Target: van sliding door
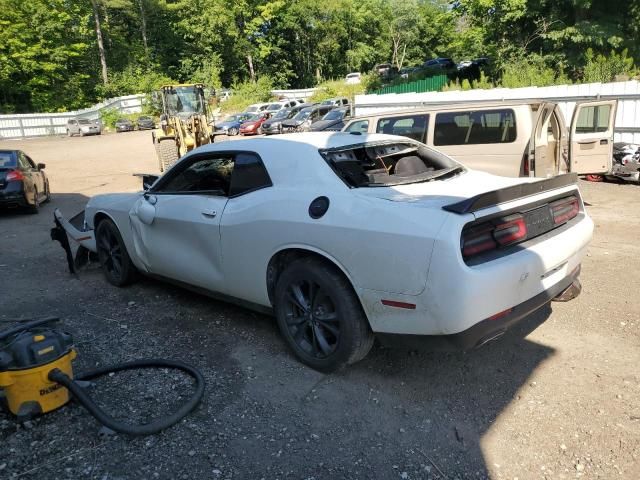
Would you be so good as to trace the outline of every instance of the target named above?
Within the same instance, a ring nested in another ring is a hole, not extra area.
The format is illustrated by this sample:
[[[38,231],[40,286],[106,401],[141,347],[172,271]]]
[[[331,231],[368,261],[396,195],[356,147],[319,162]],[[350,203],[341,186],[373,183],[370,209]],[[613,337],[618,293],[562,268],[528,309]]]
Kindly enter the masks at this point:
[[[617,106],[617,100],[603,101],[577,102],[571,122],[570,139],[570,163],[572,172],[580,174],[604,174],[610,172],[612,168],[613,140],[615,115]]]

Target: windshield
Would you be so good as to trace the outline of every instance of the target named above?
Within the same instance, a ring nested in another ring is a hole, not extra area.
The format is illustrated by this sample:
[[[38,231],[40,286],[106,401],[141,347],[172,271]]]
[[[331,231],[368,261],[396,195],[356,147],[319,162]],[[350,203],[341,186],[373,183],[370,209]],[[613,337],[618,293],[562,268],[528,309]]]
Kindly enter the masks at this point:
[[[192,113],[204,113],[203,95],[201,91],[194,86],[186,86],[182,87],[168,88],[164,89],[166,105],[169,114]]]
[[[271,118],[276,119],[280,119],[289,118],[290,114],[291,114],[291,110],[285,109],[283,109],[279,111]]]
[[[320,150],[320,153],[344,182],[351,187],[381,187],[424,182],[446,177],[464,171],[464,167],[445,155],[418,142],[379,142],[375,143],[361,144],[332,149]]]
[[[331,110],[321,119],[324,120],[339,120],[343,118],[345,113],[344,111],[338,110]]]
[[[267,110],[272,111],[276,111],[281,109],[282,108],[282,104],[278,103],[272,103],[274,104],[269,104],[266,109]]]
[[[299,112],[294,118],[294,120],[298,120],[303,121],[307,119],[311,114],[312,113],[312,109],[310,108],[308,109],[304,109]]]
[[[259,120],[261,117],[261,115],[259,114],[252,114],[254,115],[245,116],[247,117],[243,120],[250,122]]]
[[[14,156],[12,152],[0,152],[0,168],[14,167],[16,166],[16,162]]]
[[[79,119],[78,122],[80,124],[84,124],[84,125],[93,123],[86,119]]]

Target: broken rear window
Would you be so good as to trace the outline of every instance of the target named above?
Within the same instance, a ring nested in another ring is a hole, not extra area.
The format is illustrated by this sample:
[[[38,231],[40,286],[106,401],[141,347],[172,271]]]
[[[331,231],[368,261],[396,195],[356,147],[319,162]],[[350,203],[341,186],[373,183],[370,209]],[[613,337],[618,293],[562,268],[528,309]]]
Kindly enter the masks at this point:
[[[422,182],[445,178],[465,170],[462,166],[445,155],[419,143],[407,142],[377,142],[330,149],[320,150],[320,153],[344,182],[351,187],[373,187],[398,185]]]

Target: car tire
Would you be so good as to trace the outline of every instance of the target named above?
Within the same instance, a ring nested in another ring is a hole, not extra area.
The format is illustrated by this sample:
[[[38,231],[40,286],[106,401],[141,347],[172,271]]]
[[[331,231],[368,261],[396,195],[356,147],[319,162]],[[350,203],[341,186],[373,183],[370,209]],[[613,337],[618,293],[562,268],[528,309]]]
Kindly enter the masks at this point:
[[[34,193],[33,202],[34,203],[30,204],[27,202],[29,212],[33,214],[38,214],[40,210],[40,205],[39,194],[37,188],[34,188]]]
[[[44,203],[49,203],[51,200],[51,196],[49,184],[48,180],[45,184],[45,198],[43,202]]]
[[[179,157],[178,150],[173,140],[163,140],[158,143],[157,150],[160,161],[161,167],[161,171],[166,171],[178,161]]]
[[[342,273],[334,267],[320,260],[313,258],[303,258],[293,262],[283,271],[278,280],[275,291],[275,311],[278,325],[286,342],[300,361],[314,369],[328,373],[363,359],[368,353],[373,345],[374,337],[358,298],[349,282]]]
[[[100,222],[96,229],[96,242],[98,257],[103,272],[108,282],[115,286],[122,287],[132,282],[135,277],[136,270],[126,250],[126,247],[116,226],[110,219],[105,219]]]
[[[229,136],[234,136],[238,135],[239,131],[239,129],[234,127],[232,127],[227,130]]]

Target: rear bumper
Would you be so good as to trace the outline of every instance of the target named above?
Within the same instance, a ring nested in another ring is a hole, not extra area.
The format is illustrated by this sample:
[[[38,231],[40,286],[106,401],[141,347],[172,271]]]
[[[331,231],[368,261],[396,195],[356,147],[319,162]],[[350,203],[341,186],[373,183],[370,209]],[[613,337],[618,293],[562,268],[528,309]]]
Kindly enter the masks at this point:
[[[27,206],[28,202],[25,196],[21,180],[16,182],[12,181],[7,183],[5,187],[0,190],[0,207],[20,207]]]
[[[577,297],[581,291],[581,286],[579,280],[580,266],[573,273],[547,290],[524,302],[512,308],[509,312],[497,319],[491,318],[486,319],[461,332],[447,335],[429,335],[383,334],[375,334],[383,345],[417,349],[456,351],[464,351],[474,349],[500,337],[516,324],[554,300],[561,301],[568,301]]]

